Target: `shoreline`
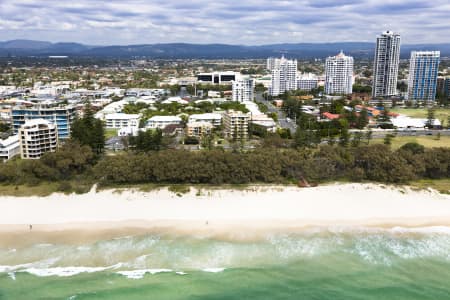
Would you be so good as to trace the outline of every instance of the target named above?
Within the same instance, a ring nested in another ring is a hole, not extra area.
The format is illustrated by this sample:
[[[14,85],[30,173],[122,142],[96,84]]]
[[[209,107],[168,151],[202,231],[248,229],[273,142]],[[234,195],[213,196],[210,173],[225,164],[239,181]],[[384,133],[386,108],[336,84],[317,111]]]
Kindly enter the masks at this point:
[[[87,194],[75,195],[54,194],[46,197],[20,197],[0,196],[0,244],[14,242],[19,234],[33,241],[39,236],[43,238],[69,240],[92,240],[101,236],[112,237],[127,235],[158,233],[166,233],[185,235],[202,235],[241,239],[255,237],[269,232],[296,232],[311,228],[351,227],[355,228],[364,227],[373,228],[450,226],[450,195],[442,194],[432,190],[414,190],[408,187],[399,188],[377,184],[345,184],[333,184],[309,188],[300,188],[292,186],[249,186],[245,189],[236,190],[219,188],[209,189],[191,187],[187,194],[178,194],[166,188],[144,192],[136,189],[91,191]],[[63,238],[65,231],[74,233],[71,237]],[[31,223],[33,228],[29,229]]]

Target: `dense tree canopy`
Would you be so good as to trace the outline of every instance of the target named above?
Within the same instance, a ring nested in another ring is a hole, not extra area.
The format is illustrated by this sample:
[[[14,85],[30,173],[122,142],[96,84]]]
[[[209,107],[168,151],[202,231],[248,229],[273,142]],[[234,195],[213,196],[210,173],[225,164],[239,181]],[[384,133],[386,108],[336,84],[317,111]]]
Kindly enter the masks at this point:
[[[75,141],[82,145],[86,145],[90,147],[97,155],[103,152],[105,141],[105,132],[102,121],[94,117],[94,113],[90,106],[91,105],[87,105],[83,117],[76,119],[73,123],[71,127],[71,138]]]

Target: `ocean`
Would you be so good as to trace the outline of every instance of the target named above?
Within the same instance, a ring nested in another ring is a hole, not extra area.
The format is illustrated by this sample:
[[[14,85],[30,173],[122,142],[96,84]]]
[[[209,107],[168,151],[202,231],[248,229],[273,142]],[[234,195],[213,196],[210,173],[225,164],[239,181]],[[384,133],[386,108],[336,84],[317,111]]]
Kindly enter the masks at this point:
[[[412,229],[400,228],[383,229],[371,228],[312,228],[293,233],[273,233],[252,238],[245,238],[245,232],[236,232],[238,239],[176,234],[164,232],[149,235],[127,236],[82,244],[35,244],[15,248],[9,247],[0,248],[0,299],[171,299],[340,299],[344,300],[359,299],[434,299],[450,299],[450,227],[429,227]]]

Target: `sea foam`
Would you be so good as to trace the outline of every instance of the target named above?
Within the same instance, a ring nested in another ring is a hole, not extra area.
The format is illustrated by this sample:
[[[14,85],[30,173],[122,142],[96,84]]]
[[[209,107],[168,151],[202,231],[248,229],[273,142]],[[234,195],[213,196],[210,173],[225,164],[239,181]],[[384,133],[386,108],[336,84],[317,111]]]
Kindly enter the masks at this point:
[[[204,268],[206,269],[202,269],[202,271],[212,273],[217,273],[222,272],[226,269],[224,268]]]
[[[103,271],[109,268],[101,267],[56,267],[52,268],[29,268],[19,272],[24,272],[40,277],[56,276],[61,277],[68,277],[76,275],[83,273],[91,273]]]
[[[173,270],[169,269],[144,269],[140,270],[120,271],[116,272],[116,273],[124,276],[130,279],[141,279],[146,275],[144,274],[149,274],[153,275],[159,273],[164,273],[173,272]]]

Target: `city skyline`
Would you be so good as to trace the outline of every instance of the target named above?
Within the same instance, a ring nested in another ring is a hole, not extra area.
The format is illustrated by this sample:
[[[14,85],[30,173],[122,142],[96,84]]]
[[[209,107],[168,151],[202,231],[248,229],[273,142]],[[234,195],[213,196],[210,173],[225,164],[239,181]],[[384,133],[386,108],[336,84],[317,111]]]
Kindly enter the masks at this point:
[[[27,39],[57,42],[77,42],[93,45],[164,43],[168,42],[209,43],[218,43],[248,45],[256,45],[291,42],[295,43],[310,42],[346,42],[351,41],[372,42],[374,36],[387,29],[400,33],[404,44],[423,43],[446,43],[450,40],[442,40],[450,28],[446,18],[450,12],[450,4],[446,1],[436,1],[432,3],[398,0],[380,4],[370,0],[363,1],[347,0],[343,2],[330,0],[317,3],[310,1],[249,1],[239,4],[222,1],[209,2],[202,0],[191,1],[187,3],[173,0],[163,1],[158,0],[152,1],[134,0],[123,3],[116,1],[84,0],[69,4],[51,0],[44,4],[35,0],[22,0],[20,1],[3,1],[0,5],[0,40]]]

